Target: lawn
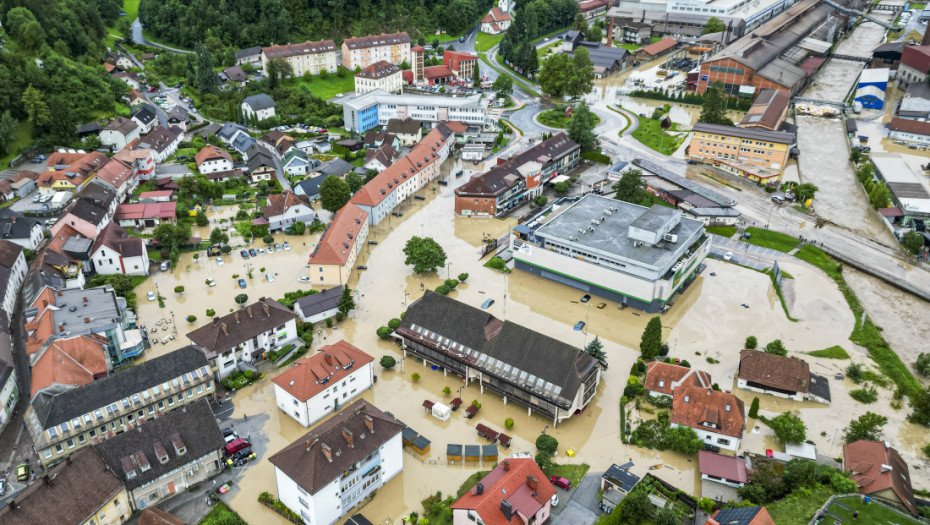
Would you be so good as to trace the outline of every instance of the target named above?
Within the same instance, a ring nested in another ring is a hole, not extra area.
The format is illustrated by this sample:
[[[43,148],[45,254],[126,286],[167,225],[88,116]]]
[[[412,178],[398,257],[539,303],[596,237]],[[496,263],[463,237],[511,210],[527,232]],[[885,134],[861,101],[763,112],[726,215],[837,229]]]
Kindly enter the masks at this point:
[[[551,109],[543,112],[539,114],[538,119],[540,123],[548,127],[564,129],[567,128],[570,119],[566,117],[565,112],[557,109]],[[594,117],[595,121],[596,126],[600,121],[599,117],[595,113]]]
[[[780,525],[807,525],[815,513],[834,492],[829,486],[819,486],[811,491],[800,491],[774,503],[765,505],[774,522]],[[806,496],[802,496],[801,492],[810,493]]]
[[[639,118],[639,127],[632,134],[633,138],[639,141],[646,146],[664,155],[670,155],[676,151],[684,139],[687,135],[687,133],[676,135],[670,134],[661,129],[660,120]]]
[[[138,16],[138,11],[140,0],[123,0],[123,9],[126,13],[125,18],[133,22]],[[115,26],[107,28],[108,33],[117,34],[122,34],[117,31]],[[121,35],[127,38],[128,35]],[[124,17],[119,17],[118,20],[122,18]]]
[[[737,228],[729,226],[709,226],[705,228],[707,233],[714,234],[724,237],[729,238],[733,236],[737,232]]]
[[[28,149],[32,142],[32,124],[28,121],[21,121],[18,126],[15,138],[8,148],[9,153],[0,159],[0,168],[4,168],[9,166],[10,161],[25,150]]]
[[[354,76],[351,72],[347,72],[344,78],[340,78],[337,74],[329,73],[326,79],[321,79],[318,75],[314,75],[309,82],[302,77],[298,77],[286,80],[285,84],[290,87],[305,86],[313,95],[325,100],[329,99],[340,93],[344,93],[354,91]]]
[[[573,487],[576,487],[590,468],[589,464],[582,464],[578,465],[570,464],[554,464],[548,469],[546,469],[545,473],[547,477],[558,476],[568,479]]]
[[[478,52],[486,52],[499,43],[504,37],[505,33],[501,33],[497,35],[493,35],[481,32],[479,32],[475,41],[475,50]]]
[[[831,505],[830,512],[845,520],[846,523],[854,522],[852,518],[855,511],[859,511],[859,515],[855,522],[865,525],[893,524],[900,525],[918,525],[917,521],[906,517],[901,514],[892,511],[876,503],[865,504],[857,497],[836,499],[836,501],[851,509],[847,511],[841,508],[835,503]]]
[[[248,525],[238,514],[227,507],[224,503],[221,502],[216,504],[210,512],[199,523],[199,525]]]
[[[755,245],[768,248],[787,253],[794,249],[800,243],[799,239],[780,233],[753,227],[748,227],[745,231],[751,234],[751,238],[747,239],[746,242]]]
[[[835,345],[825,349],[807,352],[810,355],[816,357],[821,357],[835,359],[849,359],[850,357],[848,353],[840,345]]]
[[[550,52],[554,53],[557,47],[561,45],[561,41],[556,41],[541,48],[537,48],[537,54],[539,59],[543,59],[550,55]]]

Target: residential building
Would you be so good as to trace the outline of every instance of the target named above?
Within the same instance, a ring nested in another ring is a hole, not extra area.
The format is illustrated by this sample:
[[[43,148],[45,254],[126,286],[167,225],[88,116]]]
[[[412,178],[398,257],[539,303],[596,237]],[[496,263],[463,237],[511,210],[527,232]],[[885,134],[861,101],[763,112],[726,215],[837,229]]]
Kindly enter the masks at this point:
[[[171,202],[175,192],[172,190],[159,190],[157,191],[149,191],[140,193],[138,197],[141,203],[164,202]]]
[[[311,177],[323,177],[334,176],[342,178],[349,172],[354,170],[354,166],[340,157],[336,157],[328,161],[326,161],[308,170]]]
[[[898,119],[913,120],[924,122],[930,120],[930,84],[922,83],[912,83],[906,91],[903,97],[899,98],[899,103],[895,114]]]
[[[291,368],[273,379],[277,405],[282,411],[306,428],[351,402],[365,390],[373,386],[373,357],[342,339],[336,343],[324,346],[314,355],[297,360]]]
[[[528,408],[528,413],[535,411],[551,418],[554,426],[584,409],[596,393],[601,375],[598,361],[568,344],[511,322],[498,319],[485,311],[428,290],[424,296],[408,306],[402,324],[393,335],[402,342],[405,357],[409,353],[423,360],[424,366],[437,365],[449,372],[464,378],[466,386],[470,382],[478,382],[481,391],[490,390],[500,395],[508,402],[515,402]]]
[[[851,479],[857,483],[860,494],[866,495],[903,510],[915,516],[919,515],[907,464],[896,450],[883,442],[860,440],[843,446],[843,470],[851,472]]]
[[[915,120],[909,120],[902,118],[894,117],[889,125],[889,138],[896,140],[900,140],[925,145],[930,144],[930,122]]]
[[[738,223],[742,214],[735,208],[736,200],[721,194],[676,173],[659,164],[647,160],[633,158],[631,168],[639,169],[642,173],[642,179],[648,192],[660,198],[674,207],[681,210],[684,217],[702,222],[705,226],[734,225]],[[618,172],[616,180],[620,180]]]
[[[406,32],[347,38],[343,42],[341,46],[341,54],[343,66],[353,71],[357,66],[363,69],[377,62],[384,61],[398,66],[404,62],[410,63],[411,59],[410,53],[411,39]]]
[[[161,126],[156,126],[150,133],[140,138],[139,147],[152,150],[153,157],[157,163],[162,163],[169,157],[175,154],[181,142],[183,134],[179,128],[174,128],[168,129]]]
[[[15,497],[15,502],[0,508],[0,522],[9,525],[33,525],[39,523],[47,523],[51,519],[63,525],[120,525],[128,520],[132,514],[126,489],[114,472],[109,469],[95,449],[89,448],[69,455],[68,460],[49,470],[46,475],[50,482],[35,482]]]
[[[262,181],[269,181],[275,178],[276,174],[275,162],[271,155],[265,148],[260,146],[254,142],[247,152],[247,163],[250,180],[253,184]]]
[[[101,207],[91,201],[83,199],[77,199],[72,207],[50,230],[52,235],[56,235],[63,227],[68,226],[75,230],[83,236],[89,238],[94,238],[110,221],[109,210]]]
[[[369,228],[368,213],[358,206],[349,202],[335,214],[332,220],[320,239],[309,258],[309,262],[312,284],[323,286],[346,285],[349,281],[349,277],[360,252],[365,245]]]
[[[651,43],[651,35],[652,29],[650,24],[634,20],[630,18],[614,18],[612,39],[614,42],[639,45],[647,44]]]
[[[109,223],[94,240],[94,245],[91,251],[91,259],[98,274],[103,275],[119,274],[128,275],[149,275],[149,257],[142,238],[130,236],[119,224]],[[163,221],[163,217],[156,215],[154,219],[143,216],[136,221],[131,221],[127,218],[137,212],[130,211],[121,212],[120,208],[124,206],[159,207],[170,207],[172,220],[174,216],[175,203],[152,203],[150,204],[122,205],[117,208],[117,220],[139,224],[147,224],[151,221]]]
[[[154,108],[148,104],[142,103],[134,106],[131,110],[131,119],[137,123],[139,127],[140,135],[144,135],[151,131],[158,122],[157,116]]]
[[[18,378],[13,357],[13,346],[8,321],[4,316],[0,316],[0,433],[4,430],[11,419],[15,408],[20,398],[20,393],[18,385]]]
[[[711,376],[708,372],[696,370],[695,369],[659,361],[655,361],[648,364],[643,387],[650,396],[672,398],[675,390],[682,386],[693,386],[703,388],[711,388],[713,384]]]
[[[249,137],[247,129],[238,124],[227,122],[216,132],[217,137],[227,145],[232,145],[238,137],[242,136]]]
[[[796,144],[796,137],[794,133],[781,131],[772,131],[756,128],[743,128],[698,122],[694,125],[688,150],[688,157],[699,160],[707,160],[711,164],[726,171],[753,181],[768,184],[780,181],[782,171],[786,166],[791,150]]]
[[[544,184],[556,177],[567,173],[576,167],[579,161],[581,148],[564,133],[560,133],[532,147],[491,168],[483,174],[473,176],[469,181],[455,190],[455,213],[460,216],[483,217],[500,217],[509,213],[523,203],[542,194]]]
[[[367,150],[365,160],[362,166],[366,169],[373,169],[379,172],[384,171],[394,163],[399,155],[399,152],[389,144],[385,144],[377,149],[371,149]]]
[[[406,147],[410,147],[419,142],[423,134],[421,122],[412,118],[408,117],[403,119],[390,119],[387,123],[386,131],[397,138],[400,146]]]
[[[188,110],[180,105],[177,105],[168,113],[166,118],[169,129],[173,127],[177,127],[183,131],[187,131],[188,127],[189,115]]]
[[[292,176],[304,176],[308,174],[309,170],[314,164],[305,152],[295,147],[289,150],[281,159],[282,167],[286,174]]]
[[[224,68],[222,72],[218,73],[221,82],[232,82],[241,84],[247,82],[247,76],[241,68],[238,65]]]
[[[513,458],[504,460],[489,472],[475,485],[450,506],[452,510],[452,524],[457,525],[468,525],[475,522],[490,525],[513,523],[513,518],[517,517],[517,523],[529,523],[542,524],[548,521],[551,511],[551,498],[557,491],[532,458]]]
[[[705,450],[699,450],[699,470],[702,480],[711,481],[735,488],[741,487],[750,482],[749,481],[746,464],[744,459],[719,454]]]
[[[23,170],[12,177],[9,181],[11,189],[16,196],[24,197],[36,189],[39,176],[39,174],[28,170]]]
[[[674,390],[673,405],[670,421],[672,427],[683,426],[692,428],[705,443],[724,449],[735,451],[739,449],[739,444],[745,429],[744,402],[731,393],[691,386],[684,386]]]
[[[206,174],[224,171],[228,171],[234,169],[234,165],[232,157],[230,153],[222,149],[212,145],[207,145],[196,154],[194,159],[198,169],[201,174]]]
[[[138,147],[142,140],[136,139],[130,143],[127,147],[117,152],[113,158],[132,168],[132,177],[124,184],[123,195],[130,192],[135,189],[138,180],[148,181],[154,176],[155,166],[155,157],[153,151]]]
[[[320,71],[324,69],[330,73],[335,73],[337,69],[337,62],[336,58],[337,48],[333,40],[315,42],[309,41],[303,43],[284,45],[276,45],[262,48],[261,60],[264,71],[268,72],[267,65],[269,60],[280,59],[286,61],[291,67],[292,75],[298,77],[307,72],[314,75],[318,75]],[[350,69],[354,69],[354,66],[345,65]]]
[[[16,213],[9,216],[4,216],[0,217],[0,239],[8,241],[19,245],[26,249],[35,250],[44,237],[44,230],[42,222],[36,219],[26,217]]]
[[[23,246],[5,239],[0,239],[0,306],[6,315],[6,320],[9,321],[13,313],[20,290],[28,271],[28,266],[25,259]]]
[[[300,141],[296,144],[296,147],[308,155],[326,153],[332,150],[332,144],[324,137],[319,137],[319,138]]]
[[[209,366],[201,351],[189,346],[138,364],[83,386],[53,391],[41,391],[33,398],[25,416],[26,428],[32,437],[43,466],[59,462],[79,449],[134,428],[140,421],[155,418],[157,412],[166,412],[214,395],[213,376],[209,372]]]
[[[215,317],[207,324],[187,334],[191,344],[201,351],[208,360],[217,379],[223,379],[236,369],[239,362],[251,363],[258,360],[266,352],[296,341],[296,323],[297,315],[284,305],[271,299],[261,297],[257,302],[222,317]]]
[[[102,145],[110,147],[114,152],[122,149],[130,142],[140,136],[141,130],[138,124],[134,120],[124,117],[118,117],[106,125],[100,132],[99,139]]]
[[[177,494],[186,492],[211,478],[223,470],[222,463],[225,441],[208,400],[203,397],[176,410],[157,416],[153,419],[137,426],[137,431],[118,434],[96,445],[96,449],[111,471],[118,476],[128,491],[131,507],[137,511],[158,505]]]
[[[159,224],[167,222],[172,223],[176,223],[176,205],[174,202],[167,201],[163,202],[153,202],[129,204],[122,204],[117,207],[113,219],[119,226],[130,227],[140,230],[157,227]]]
[[[359,72],[355,74],[355,91],[360,94],[379,89],[389,93],[402,93],[402,81],[401,70],[393,64],[384,60],[380,60],[365,67]]]
[[[241,104],[241,110],[244,117],[259,122],[268,118],[275,116],[275,104],[271,97],[265,94],[257,94],[246,97]]]
[[[653,60],[670,52],[676,48],[679,42],[675,39],[670,37],[665,37],[658,41],[642,47],[636,50],[634,55],[636,60],[642,62]]]
[[[921,181],[922,177],[917,174],[904,160],[900,154],[874,153],[869,156],[875,170],[875,175],[877,179],[883,182],[891,193],[892,203],[902,212],[905,223],[912,218],[923,220],[930,219],[930,195]],[[926,123],[914,121],[899,121],[911,125],[921,125],[930,127],[930,123]],[[895,119],[891,122],[893,130]]]
[[[384,126],[392,119],[400,119],[411,118],[434,125],[444,121],[461,121],[468,125],[484,128],[486,124],[486,107],[489,100],[483,100],[480,94],[459,97],[403,94],[398,96],[377,89],[358,96],[341,100],[337,102],[343,106],[344,120],[348,130],[362,133],[379,125]]]
[[[510,14],[504,12],[498,7],[494,7],[489,12],[482,20],[480,26],[480,31],[484,33],[496,35],[507,31],[511,24],[512,18]]]
[[[592,194],[588,194],[569,205],[564,205],[554,214],[549,206],[534,218],[524,224],[527,228],[521,233],[518,228],[511,237],[515,268],[651,313],[665,309],[670,298],[693,281],[702,262],[709,252],[710,241],[701,222],[685,218],[681,211],[657,205],[648,208]]]
[[[625,495],[630,493],[641,480],[637,475],[631,473],[628,469],[631,465],[627,464],[624,468],[613,463],[601,476],[600,490],[615,490]]]
[[[296,441],[269,457],[274,469],[277,499],[300,515],[304,523],[329,525],[347,513],[367,496],[384,485],[403,469],[403,448],[401,436],[404,425],[365,401],[361,400],[349,405]]]
[[[830,405],[831,397],[828,379],[810,372],[808,363],[800,359],[785,357],[757,350],[742,349],[740,355],[737,386],[742,389],[769,394],[798,401],[809,400]]]
[[[117,159],[113,158],[101,167],[91,181],[113,191],[116,195],[116,199],[120,201],[135,188],[136,182],[135,171],[133,167]]]
[[[299,315],[303,322],[315,323],[323,321],[328,318],[336,315],[340,299],[343,293],[344,286],[336,286],[310,295],[299,298],[294,304],[294,311]]]
[[[255,68],[259,68],[263,66],[262,59],[262,46],[253,46],[253,47],[242,49],[235,52],[236,65],[240,66],[243,64],[248,63]]]
[[[280,231],[298,222],[309,223],[313,222],[315,215],[309,200],[305,197],[297,195],[287,189],[281,193],[268,195],[267,200],[269,204],[262,209],[263,217],[269,222],[269,232]]]
[[[790,97],[786,91],[773,89],[763,89],[753,103],[740,122],[738,127],[747,128],[753,127],[762,128],[771,131],[778,131],[785,120],[790,102]]]
[[[314,177],[308,178],[294,185],[294,193],[299,196],[303,196],[312,201],[319,199],[319,187],[325,179],[327,177],[318,175]]]
[[[36,183],[42,195],[52,195],[60,191],[75,191],[81,187],[110,160],[102,152],[95,152],[87,153],[80,152],[71,154],[65,154],[55,153],[50,155],[47,164],[51,169],[40,174],[36,179]],[[15,189],[17,185],[15,183],[10,185]]]
[[[138,77],[135,73],[131,72],[123,71],[118,71],[111,73],[111,76],[116,79],[120,80],[127,84],[131,91],[137,91],[140,87],[140,82]]]
[[[924,45],[919,46],[905,46],[902,50],[901,59],[895,79],[897,88],[906,91],[912,83],[922,83],[926,82],[927,76],[930,71],[930,46]]]
[[[108,215],[115,213],[115,209],[119,202],[116,192],[108,185],[98,184],[86,184],[76,194],[78,201],[84,201],[103,210]]]
[[[31,400],[41,391],[49,389],[53,392],[85,385],[107,376],[111,367],[104,343],[85,334],[68,338],[55,340],[42,351],[32,360],[31,379]]]
[[[712,517],[707,520],[704,525],[777,525],[765,507],[760,506],[758,507],[726,508],[715,511]]]
[[[453,76],[458,80],[466,84],[471,84],[474,77],[474,72],[477,67],[478,58],[475,54],[454,51],[450,50],[445,50],[443,56],[443,65],[448,67]]]

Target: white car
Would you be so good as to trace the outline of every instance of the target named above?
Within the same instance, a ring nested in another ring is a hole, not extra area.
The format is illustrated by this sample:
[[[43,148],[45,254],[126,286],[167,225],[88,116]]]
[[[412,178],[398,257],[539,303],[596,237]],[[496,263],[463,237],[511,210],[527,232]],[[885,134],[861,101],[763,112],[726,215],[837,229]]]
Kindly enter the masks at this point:
[[[156,298],[155,292],[151,291],[150,290],[147,294],[148,301],[154,301]]]
[[[283,249],[286,251],[290,251],[291,248],[289,244],[285,241],[284,243],[283,241]]]
[[[216,286],[216,282],[214,279],[210,278],[209,278],[206,280],[206,284],[210,287],[212,287]]]
[[[266,253],[264,248],[259,248],[258,251],[259,254],[264,254]]]
[[[297,279],[301,282],[311,282],[311,280],[309,277],[305,276],[301,276]]]
[[[556,492],[551,498],[551,506],[554,507],[558,505],[559,501],[558,495]]]
[[[729,252],[726,252],[723,258],[725,261],[729,261],[732,259],[733,255],[733,253],[728,251]]]
[[[274,282],[274,276],[270,273],[266,273],[266,278],[268,282]]]
[[[224,261],[222,257],[217,257],[216,261],[218,265],[219,266],[220,266],[224,265]]]

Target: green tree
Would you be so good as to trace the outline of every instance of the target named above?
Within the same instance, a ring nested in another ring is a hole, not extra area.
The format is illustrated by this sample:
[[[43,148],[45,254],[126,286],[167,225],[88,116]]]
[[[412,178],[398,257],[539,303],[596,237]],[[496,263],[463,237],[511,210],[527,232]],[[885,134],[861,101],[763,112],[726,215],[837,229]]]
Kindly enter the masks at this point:
[[[15,141],[18,128],[18,121],[12,115],[10,110],[4,110],[0,116],[0,155],[6,154],[10,145]]]
[[[872,188],[868,191],[868,196],[871,206],[876,209],[888,207],[891,196],[890,192],[885,184],[879,181],[872,184]]]
[[[36,126],[44,126],[51,121],[51,114],[44,93],[35,88],[31,84],[23,93],[21,101],[28,117],[28,120]]]
[[[364,183],[364,182],[360,175],[354,171],[349,171],[345,176],[345,181],[351,193],[353,194],[360,190]]]
[[[34,13],[25,7],[14,7],[7,12],[6,17],[6,24],[9,34],[22,50],[32,52],[37,52],[46,40],[47,36],[41,25],[37,20]]]
[[[573,21],[572,25],[572,29],[578,31],[585,31],[588,26],[587,21],[581,13],[577,13]]]
[[[751,403],[750,409],[748,415],[750,418],[757,419],[758,417],[758,413],[759,409],[760,401],[758,397],[754,397]]]
[[[919,354],[918,358],[915,363],[915,369],[922,375],[930,377],[930,353],[923,352]]]
[[[911,231],[904,234],[902,242],[904,248],[910,253],[916,255],[924,245],[924,236],[920,233],[915,231]]]
[[[534,460],[541,470],[545,472],[552,468],[552,463],[551,454],[541,451],[534,456]]]
[[[654,316],[649,321],[642,335],[641,339],[640,348],[643,358],[648,359],[652,359],[660,354],[662,342],[662,329],[661,318],[658,316]]]
[[[566,89],[566,93],[574,99],[586,94],[590,93],[593,88],[594,72],[593,68],[594,66],[590,58],[590,53],[586,47],[577,47],[571,60],[571,68]]]
[[[191,228],[189,223],[182,223],[180,221],[177,225],[166,223],[159,224],[155,229],[153,233],[155,239],[164,247],[171,251],[176,251],[190,239],[191,235]]]
[[[174,292],[180,295],[181,294],[183,294],[185,287],[181,285],[174,287]]]
[[[600,42],[603,38],[603,33],[601,28],[597,25],[592,25],[584,32],[585,40],[592,42]]]
[[[320,184],[319,192],[322,208],[334,213],[340,209],[348,202],[351,197],[350,189],[347,183],[342,179],[336,176],[330,175]]]
[[[574,141],[581,146],[582,151],[593,151],[597,145],[597,137],[593,130],[597,123],[596,117],[590,110],[586,102],[583,101],[575,107],[571,118],[568,123],[567,130],[569,137]]]
[[[665,442],[666,446],[671,450],[686,454],[695,454],[700,450],[704,448],[704,442],[691,427],[678,426],[666,429]]]
[[[662,508],[657,510],[654,520],[655,525],[679,525],[682,521],[677,512],[675,511],[673,506],[670,504]]]
[[[603,344],[599,341],[599,337],[595,335],[595,337],[584,349],[587,354],[593,357],[602,363],[606,363],[606,352],[603,351]]]
[[[623,501],[623,516],[628,517],[623,520],[626,522],[650,523],[655,515],[656,508],[650,500],[646,491],[644,488],[636,488]]]
[[[197,56],[197,82],[198,88],[201,94],[213,93],[217,90],[219,82],[217,75],[213,70],[213,59],[211,53],[203,43],[198,43],[195,47],[195,52]]]
[[[734,126],[733,122],[726,115],[726,97],[723,84],[719,81],[714,81],[708,87],[705,94],[701,113],[698,120],[702,122],[721,125]]]
[[[805,203],[809,199],[813,199],[815,194],[819,189],[817,186],[811,183],[804,183],[796,186],[793,191],[799,203]]]
[[[912,413],[908,416],[908,420],[913,423],[926,426],[930,425],[930,386],[925,389],[918,390],[909,395],[910,405],[912,409]]]
[[[710,17],[707,21],[705,26],[702,31],[702,35],[712,33],[717,33],[722,32],[727,28],[724,24],[719,18],[715,17]]]
[[[787,356],[787,350],[780,339],[777,339],[772,341],[765,346],[765,352],[782,356]]]
[[[541,452],[547,453],[550,455],[554,453],[558,448],[558,443],[557,439],[547,434],[542,434],[536,438],[535,444],[536,448]]]
[[[350,311],[356,307],[351,289],[346,286],[343,291],[338,303],[338,311],[347,316]]]
[[[374,169],[367,169],[365,173],[365,177],[364,182],[367,183],[369,182],[379,174],[378,170]]]
[[[220,228],[212,228],[210,235],[210,241],[211,245],[223,245],[228,244],[229,238],[227,234],[223,232]]]
[[[194,315],[188,315],[186,319],[188,323],[194,323],[197,319],[198,318]]]
[[[544,63],[538,75],[537,80],[542,91],[554,98],[562,98],[567,92],[569,76],[571,75],[571,60],[565,55],[559,54],[548,58]]]
[[[237,304],[242,305],[248,301],[248,297],[247,294],[238,294],[234,299],[234,300]]]
[[[641,170],[636,169],[630,170],[623,173],[620,180],[612,186],[616,193],[615,199],[636,204],[640,204],[647,196]]]
[[[414,236],[407,241],[403,250],[406,257],[405,264],[413,266],[414,273],[435,273],[437,269],[445,266],[447,257],[443,249],[435,240],[430,237],[422,237]]]
[[[747,337],[745,341],[744,348],[749,349],[756,349],[758,344],[758,340],[755,336],[751,335]]]
[[[775,469],[773,464],[769,462],[760,462],[760,465],[753,464],[753,471],[749,473],[749,478],[751,483],[742,487],[737,490],[738,495],[742,498],[758,505],[762,505],[781,498],[791,490],[786,487],[781,475]]]
[[[472,86],[476,88],[480,87],[481,79],[482,79],[479,66],[478,67],[478,62],[476,62],[473,70],[472,81]]]
[[[306,229],[306,225],[304,222],[298,221],[292,225],[292,230],[294,235],[303,235]]]
[[[850,421],[849,426],[845,428],[844,439],[844,443],[851,443],[860,440],[878,441],[881,436],[882,432],[882,427],[887,423],[888,418],[884,416],[870,412],[867,412],[858,418]]]
[[[197,226],[202,227],[209,225],[209,220],[206,216],[204,212],[201,210],[196,212],[195,218],[195,222]]]
[[[506,96],[512,94],[513,90],[513,81],[511,75],[501,74],[494,82],[492,88],[495,93],[500,97]]]
[[[785,444],[792,443],[801,443],[805,441],[806,437],[806,426],[800,418],[787,411],[782,414],[772,419],[768,423],[781,443]]]
[[[561,182],[557,182],[553,187],[557,194],[562,195],[566,194],[569,188],[569,184],[563,181]]]

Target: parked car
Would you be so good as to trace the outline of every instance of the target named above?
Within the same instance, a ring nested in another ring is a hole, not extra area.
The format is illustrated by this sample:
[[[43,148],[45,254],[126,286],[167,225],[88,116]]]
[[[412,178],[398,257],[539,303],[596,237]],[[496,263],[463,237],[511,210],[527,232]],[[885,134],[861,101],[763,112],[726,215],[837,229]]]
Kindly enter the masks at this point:
[[[416,195],[415,194],[414,199],[419,200],[425,200],[425,197],[421,195]]]
[[[493,305],[495,301],[494,299],[487,299],[481,306],[482,309],[486,309]]]
[[[585,322],[584,321],[580,321],[574,325],[573,330],[576,331],[580,331],[584,328],[585,324]]]
[[[6,491],[6,479],[4,478],[0,478],[0,495],[4,495]]]
[[[224,265],[224,261],[222,257],[217,257],[216,261],[218,266],[222,266]]]
[[[281,247],[278,243],[274,243],[274,248],[275,252],[282,252]]]
[[[727,252],[726,252],[723,258],[725,261],[729,261],[732,259],[733,255],[733,253],[729,251]]]
[[[566,490],[571,490],[571,485],[570,481],[563,477],[557,476],[552,476],[550,479],[551,483],[556,486]]]
[[[251,444],[240,438],[225,445],[225,452],[228,457],[248,447],[251,447]]]
[[[290,251],[291,248],[288,242],[286,241],[284,241],[282,245],[284,250],[286,251]]]
[[[216,286],[216,281],[212,278],[208,278],[207,280],[206,278],[206,283],[209,287],[213,287]]]
[[[258,252],[253,248],[249,248],[248,252],[251,256],[252,257],[256,257],[258,256]]]
[[[266,273],[266,280],[269,282],[274,282],[274,277],[272,273]]]
[[[785,198],[779,195],[773,195],[772,198],[773,201],[778,204],[781,204],[785,202]]]
[[[168,271],[170,267],[170,262],[168,261],[162,261],[160,265],[160,271]]]
[[[154,301],[156,300],[156,296],[154,291],[149,291],[147,294],[148,301]]]
[[[243,250],[240,250],[240,254],[243,259],[248,259],[249,257],[249,253],[245,249],[241,249]]]
[[[25,463],[22,463],[17,466],[17,479],[20,481],[27,481],[29,477],[30,473],[29,465]]]
[[[264,248],[259,248],[258,251],[259,254],[265,254],[266,252]]]
[[[304,276],[300,276],[298,279],[298,281],[303,282],[311,282],[311,281],[310,277]]]
[[[245,289],[247,285],[245,279],[241,278],[238,279],[238,284],[241,289]]]
[[[557,492],[555,495],[554,493],[550,500],[552,508],[558,505],[559,501],[559,500]]]
[[[581,298],[580,302],[582,303],[586,303],[590,301],[591,297],[591,295],[590,294],[586,294]]]

